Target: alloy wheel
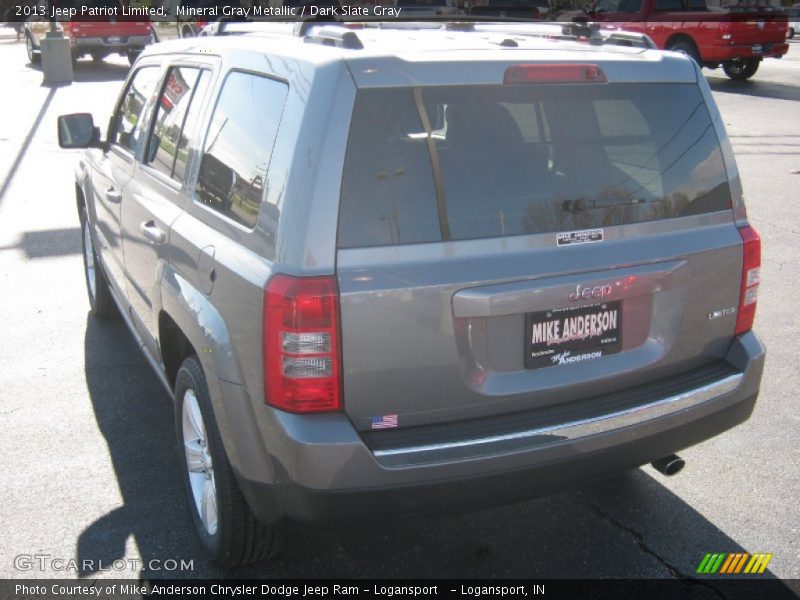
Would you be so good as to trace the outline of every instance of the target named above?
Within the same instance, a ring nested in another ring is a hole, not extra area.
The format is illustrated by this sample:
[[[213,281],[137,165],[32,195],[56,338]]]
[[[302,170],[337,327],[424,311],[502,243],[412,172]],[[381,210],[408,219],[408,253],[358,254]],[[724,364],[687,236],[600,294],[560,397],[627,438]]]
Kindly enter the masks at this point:
[[[182,410],[182,426],[185,457],[192,497],[194,501],[196,510],[207,533],[212,536],[216,534],[218,523],[218,505],[213,463],[208,443],[208,437],[199,404],[195,392],[191,389],[187,389],[183,397]]]

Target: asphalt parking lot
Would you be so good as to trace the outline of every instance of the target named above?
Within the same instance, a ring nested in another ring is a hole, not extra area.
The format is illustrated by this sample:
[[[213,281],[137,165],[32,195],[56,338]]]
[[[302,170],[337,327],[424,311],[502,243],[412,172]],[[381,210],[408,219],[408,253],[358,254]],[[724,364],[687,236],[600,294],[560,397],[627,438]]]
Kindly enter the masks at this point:
[[[0,577],[216,577],[226,575],[203,559],[186,510],[175,445],[171,404],[122,323],[90,319],[84,286],[72,172],[77,155],[57,148],[55,118],[61,113],[93,111],[96,122],[106,122],[128,67],[124,59],[80,63],[72,86],[42,87],[42,72],[28,65],[23,44],[0,39],[0,76],[4,96],[0,140],[0,398]],[[668,479],[648,467],[600,484],[517,505],[458,516],[363,522],[295,532],[275,562],[236,571],[235,576],[259,577],[681,578],[688,587],[716,598],[716,591],[693,574],[705,552],[773,552],[767,577],[800,579],[800,441],[800,370],[800,312],[797,293],[800,268],[800,42],[793,42],[787,58],[766,61],[751,82],[731,82],[720,72],[705,71],[733,141],[751,218],[763,238],[762,280],[756,329],[769,349],[760,400],[752,419],[729,433],[681,453],[688,465],[678,477]],[[107,565],[116,559],[130,560],[123,570],[87,568],[65,572],[35,566],[27,571],[15,557],[35,554]],[[165,560],[193,561],[193,569],[176,572],[164,570]]]

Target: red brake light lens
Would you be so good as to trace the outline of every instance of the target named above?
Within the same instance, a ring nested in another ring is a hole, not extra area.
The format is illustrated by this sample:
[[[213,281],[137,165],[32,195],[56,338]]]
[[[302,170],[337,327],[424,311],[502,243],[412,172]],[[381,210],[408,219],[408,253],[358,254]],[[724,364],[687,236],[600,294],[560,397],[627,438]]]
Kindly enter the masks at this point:
[[[750,226],[745,226],[738,229],[743,242],[743,262],[740,295],[735,334],[738,335],[751,330],[753,326],[757,303],[758,289],[760,281],[761,251],[761,242],[759,234]]]
[[[564,64],[532,64],[514,65],[507,68],[504,75],[504,84],[549,83],[607,83],[607,77],[600,66],[592,64]]]
[[[266,402],[275,408],[296,413],[328,412],[341,410],[341,391],[339,337],[339,298],[335,278],[330,276],[314,277],[296,277],[280,274],[272,277],[266,286],[264,301],[264,374]]]

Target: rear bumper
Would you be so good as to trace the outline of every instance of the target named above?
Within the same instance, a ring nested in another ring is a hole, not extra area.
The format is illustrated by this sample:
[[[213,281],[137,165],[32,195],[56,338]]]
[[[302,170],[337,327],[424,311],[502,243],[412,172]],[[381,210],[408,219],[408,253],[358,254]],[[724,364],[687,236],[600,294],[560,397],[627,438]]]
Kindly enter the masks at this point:
[[[729,60],[747,58],[780,58],[788,52],[789,44],[785,41],[781,42],[742,44],[727,46],[718,45],[706,47],[700,49],[703,62],[715,63],[724,62]]]
[[[85,37],[71,38],[71,45],[73,50],[82,52],[103,51],[110,53],[124,53],[130,50],[141,51],[151,40],[150,35],[135,35],[137,36]]]
[[[271,410],[258,429],[269,432],[269,473],[253,476],[252,461],[246,461],[241,446],[234,465],[244,494],[257,516],[266,523],[288,520],[311,521],[358,518],[370,515],[452,512],[515,502],[596,480],[647,463],[720,434],[748,419],[754,407],[763,369],[765,350],[752,332],[735,339],[725,359],[733,369],[715,385],[707,385],[640,406],[635,410],[616,411],[598,419],[565,422],[545,429],[528,428],[517,436],[467,439],[435,447],[409,446],[388,454],[369,448],[342,415],[297,416]]]

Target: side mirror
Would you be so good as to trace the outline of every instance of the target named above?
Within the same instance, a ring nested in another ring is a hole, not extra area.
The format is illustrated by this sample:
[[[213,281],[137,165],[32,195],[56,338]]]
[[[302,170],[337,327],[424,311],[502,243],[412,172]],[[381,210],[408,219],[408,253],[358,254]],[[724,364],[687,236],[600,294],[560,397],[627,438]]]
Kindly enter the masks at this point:
[[[59,147],[68,149],[96,147],[102,147],[99,128],[94,126],[92,115],[87,113],[79,113],[75,114],[63,115],[58,117],[58,133]]]

